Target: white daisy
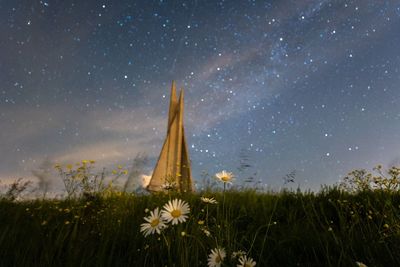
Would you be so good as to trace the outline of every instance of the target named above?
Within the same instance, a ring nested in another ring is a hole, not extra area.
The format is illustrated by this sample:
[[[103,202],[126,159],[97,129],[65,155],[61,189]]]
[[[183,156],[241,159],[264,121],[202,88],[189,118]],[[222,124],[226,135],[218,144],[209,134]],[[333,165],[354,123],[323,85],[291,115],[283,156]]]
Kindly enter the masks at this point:
[[[239,259],[239,265],[238,263],[237,267],[254,267],[256,264],[256,262],[250,257],[245,256],[247,255],[242,255]]]
[[[225,171],[224,169],[223,171],[222,171],[218,173],[215,174],[216,178],[225,183],[231,183],[232,180],[234,176],[233,173]]]
[[[144,216],[144,220],[148,222],[146,223],[141,224],[141,230],[139,231],[143,232],[144,236],[147,236],[156,232],[160,234],[162,229],[166,228],[167,226],[161,216],[161,212],[160,212],[158,207],[153,211],[151,211],[149,216],[145,217]]]
[[[210,231],[204,227],[202,227],[201,230],[207,237],[210,237],[211,235]]]
[[[163,209],[161,213],[161,217],[168,223],[172,221],[172,225],[180,223],[185,222],[188,217],[187,215],[190,211],[189,205],[185,201],[178,199],[174,199],[163,206]]]
[[[226,253],[224,248],[214,248],[216,249],[212,249],[210,255],[209,253],[208,262],[208,266],[211,267],[220,267],[223,261],[226,256]]]
[[[166,182],[161,186],[163,190],[168,190],[166,191],[170,190],[172,191],[177,189],[177,186],[175,182],[167,182],[169,181]]]
[[[245,252],[241,250],[237,250],[239,251],[232,252],[231,258],[233,259],[238,257],[242,257],[242,256],[246,255],[246,252]]]
[[[218,200],[217,202],[214,198],[201,197],[201,201],[205,203],[214,204],[218,204]]]

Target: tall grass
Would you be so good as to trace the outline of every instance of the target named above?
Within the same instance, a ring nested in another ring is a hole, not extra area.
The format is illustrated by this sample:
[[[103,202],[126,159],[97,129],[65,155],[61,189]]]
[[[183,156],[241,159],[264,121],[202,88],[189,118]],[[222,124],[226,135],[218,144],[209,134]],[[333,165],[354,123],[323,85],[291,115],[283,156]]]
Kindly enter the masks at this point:
[[[0,200],[0,266],[207,266],[207,258],[210,250],[216,247],[226,248],[228,256],[225,261],[225,266],[237,266],[230,256],[233,251],[244,250],[257,262],[257,266],[356,266],[355,262],[359,261],[371,266],[400,266],[400,192],[368,191],[351,194],[335,188],[329,188],[318,193],[302,192],[259,193],[253,190],[242,191],[208,192],[203,195],[215,197],[219,201],[219,205],[212,205],[201,202],[199,194],[176,195],[172,194],[147,195],[115,194],[108,197],[92,197],[64,200],[39,200],[16,202],[5,200]],[[161,235],[156,234],[145,237],[139,230],[147,209],[161,208],[168,200],[177,197],[183,199],[189,203],[191,211],[187,222],[165,229]],[[204,229],[208,229],[210,236],[205,235]]]

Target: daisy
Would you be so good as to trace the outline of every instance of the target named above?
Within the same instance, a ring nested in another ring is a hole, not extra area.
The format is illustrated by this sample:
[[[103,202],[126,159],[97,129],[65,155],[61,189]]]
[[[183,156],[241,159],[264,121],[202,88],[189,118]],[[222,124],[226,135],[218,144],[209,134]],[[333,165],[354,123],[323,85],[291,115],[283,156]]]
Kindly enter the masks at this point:
[[[201,197],[201,201],[205,203],[214,204],[218,204],[218,200],[217,202],[214,198]]]
[[[209,253],[208,262],[208,266],[211,267],[220,267],[223,261],[226,256],[226,253],[224,248],[214,248],[216,249],[212,249],[210,255]]]
[[[168,223],[172,221],[172,225],[180,223],[185,222],[188,216],[187,214],[190,212],[189,204],[184,201],[179,199],[174,199],[163,206],[163,209],[161,215],[164,220]]]
[[[202,227],[201,230],[207,237],[210,237],[211,235],[210,231],[208,230],[204,227]]]
[[[254,267],[256,264],[256,262],[250,257],[245,256],[247,255],[242,255],[239,259],[239,265],[238,263],[237,267]]]
[[[234,176],[233,173],[225,171],[224,169],[223,171],[215,174],[216,178],[225,183],[231,183],[232,180]]]
[[[166,228],[167,226],[161,216],[161,212],[160,212],[158,207],[153,211],[151,211],[149,216],[145,217],[144,220],[148,222],[146,223],[141,224],[141,230],[139,231],[143,232],[143,233],[145,237],[156,232],[160,234],[162,229]]]
[[[232,253],[231,258],[233,259],[238,257],[242,257],[242,256],[246,255],[246,252],[245,252],[241,250],[233,252]]]
[[[168,181],[161,186],[163,188],[161,189],[168,190],[174,190],[178,187],[177,186],[175,182],[168,182]]]

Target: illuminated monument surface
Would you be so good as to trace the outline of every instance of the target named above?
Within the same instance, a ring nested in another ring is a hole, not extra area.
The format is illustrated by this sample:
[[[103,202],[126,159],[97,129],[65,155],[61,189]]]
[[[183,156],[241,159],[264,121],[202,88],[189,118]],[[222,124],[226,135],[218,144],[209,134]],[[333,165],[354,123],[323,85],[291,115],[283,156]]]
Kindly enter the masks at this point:
[[[165,185],[173,185],[176,190],[180,192],[190,192],[194,190],[191,174],[190,162],[183,123],[184,101],[184,92],[183,87],[180,92],[179,99],[177,101],[175,82],[172,82],[168,121],[167,135],[164,143],[147,189],[153,192],[165,190]]]

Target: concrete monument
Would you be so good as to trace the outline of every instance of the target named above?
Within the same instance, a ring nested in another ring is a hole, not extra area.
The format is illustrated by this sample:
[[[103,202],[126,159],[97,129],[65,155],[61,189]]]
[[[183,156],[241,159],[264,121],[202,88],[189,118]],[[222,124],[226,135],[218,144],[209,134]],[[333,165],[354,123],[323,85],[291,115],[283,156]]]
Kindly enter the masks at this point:
[[[191,174],[191,169],[183,122],[184,102],[184,92],[183,87],[180,92],[179,99],[177,101],[175,82],[172,82],[168,121],[167,135],[154,170],[149,184],[147,188],[150,192],[163,191],[171,187],[180,192],[192,192],[194,189]]]

